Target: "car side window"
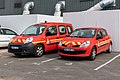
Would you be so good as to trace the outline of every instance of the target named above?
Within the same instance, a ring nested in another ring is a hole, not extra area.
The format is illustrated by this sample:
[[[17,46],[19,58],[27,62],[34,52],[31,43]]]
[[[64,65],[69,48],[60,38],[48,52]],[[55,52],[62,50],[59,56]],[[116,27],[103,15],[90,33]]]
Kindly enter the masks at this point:
[[[96,39],[102,39],[103,37],[101,30],[98,30]]]
[[[102,32],[104,36],[107,36],[107,33],[105,29],[102,29]]]
[[[69,26],[67,26],[68,32],[68,34],[71,34],[72,32],[72,28]]]
[[[8,35],[15,35],[17,34],[13,31],[8,29],[4,29],[5,34]]]
[[[66,34],[66,27],[64,26],[59,26],[59,31],[61,35]]]
[[[57,30],[56,26],[52,26],[48,28],[46,32],[46,36],[58,35],[57,34]]]
[[[40,27],[39,30],[39,34],[42,34],[45,28],[44,26],[42,27]]]

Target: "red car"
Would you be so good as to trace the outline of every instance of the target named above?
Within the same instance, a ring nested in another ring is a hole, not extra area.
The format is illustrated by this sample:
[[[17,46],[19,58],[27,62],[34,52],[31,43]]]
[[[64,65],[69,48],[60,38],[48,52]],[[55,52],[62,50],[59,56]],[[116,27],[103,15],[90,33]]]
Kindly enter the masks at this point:
[[[71,24],[67,23],[47,22],[45,23],[37,24],[29,26],[26,30],[24,30],[22,34],[19,36],[15,36],[17,37],[12,38],[8,46],[8,52],[12,53],[18,56],[24,55],[28,55],[41,56],[45,53],[44,52],[52,51],[53,50],[57,50],[57,48],[59,41],[60,41],[67,36],[68,36],[73,32],[73,28]]]
[[[68,37],[67,37],[60,42],[58,46],[58,54],[62,57],[89,57],[90,60],[94,60],[96,58],[96,54],[98,54],[104,51],[111,52],[112,50],[112,42],[111,38],[107,32],[106,29],[100,28],[94,28],[90,27],[92,28],[81,28],[74,30],[74,32]]]

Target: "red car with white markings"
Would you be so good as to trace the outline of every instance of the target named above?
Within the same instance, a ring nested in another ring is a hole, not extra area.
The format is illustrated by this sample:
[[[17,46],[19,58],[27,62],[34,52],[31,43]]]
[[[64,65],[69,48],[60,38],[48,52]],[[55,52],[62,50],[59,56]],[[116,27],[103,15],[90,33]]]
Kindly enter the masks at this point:
[[[63,23],[51,22],[48,22],[44,23],[32,25],[29,27],[24,31],[23,32],[20,36],[13,37],[10,42],[8,46],[8,52],[13,53],[18,56],[23,55],[31,55],[31,54],[35,56],[42,56],[44,52],[52,51],[53,50],[57,50],[58,46],[57,48],[59,41],[60,41],[67,36],[68,36],[73,32],[73,28],[71,24],[67,23]]]
[[[62,57],[89,57],[90,60],[94,60],[96,58],[96,54],[98,54],[104,51],[111,52],[112,50],[112,40],[108,33],[107,33],[106,29],[102,28],[96,28],[98,27],[92,28],[92,27],[90,28],[81,28],[74,30],[74,32],[68,37],[67,37],[60,42],[58,46],[58,54]]]

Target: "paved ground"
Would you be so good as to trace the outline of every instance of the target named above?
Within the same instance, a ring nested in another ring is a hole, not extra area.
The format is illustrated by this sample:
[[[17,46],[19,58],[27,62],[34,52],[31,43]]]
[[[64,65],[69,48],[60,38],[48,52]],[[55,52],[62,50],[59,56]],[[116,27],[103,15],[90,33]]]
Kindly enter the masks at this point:
[[[120,60],[119,53],[113,53],[111,54],[107,53],[103,53],[97,56],[96,60],[94,61],[90,61],[86,59],[77,59],[73,58],[67,59],[63,59],[59,58],[59,57],[56,53],[56,52],[47,53],[47,54],[39,58],[29,57],[25,57],[19,58],[21,57],[15,57],[14,55],[7,52],[7,49],[1,49],[0,52],[0,80],[119,80],[120,76]]]

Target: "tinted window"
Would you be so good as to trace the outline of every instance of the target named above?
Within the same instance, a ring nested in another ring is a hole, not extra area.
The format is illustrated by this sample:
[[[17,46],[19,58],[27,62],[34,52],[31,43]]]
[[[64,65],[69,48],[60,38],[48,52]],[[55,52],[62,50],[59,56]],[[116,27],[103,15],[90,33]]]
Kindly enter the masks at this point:
[[[57,28],[54,26],[52,26],[48,28],[46,32],[46,36],[58,35],[57,34]]]
[[[66,30],[65,26],[59,26],[59,31],[61,35],[64,34],[66,34]]]
[[[8,29],[4,29],[5,34],[8,35],[15,35],[17,34],[13,31]]]
[[[75,37],[86,38],[90,38],[94,37],[94,36],[96,32],[96,30],[92,29],[77,29],[79,30],[75,30],[70,36],[71,37]]]
[[[67,25],[68,33],[71,34],[72,32],[72,28],[68,26]]]
[[[105,29],[102,29],[103,35],[106,36],[107,36],[107,33]]]

